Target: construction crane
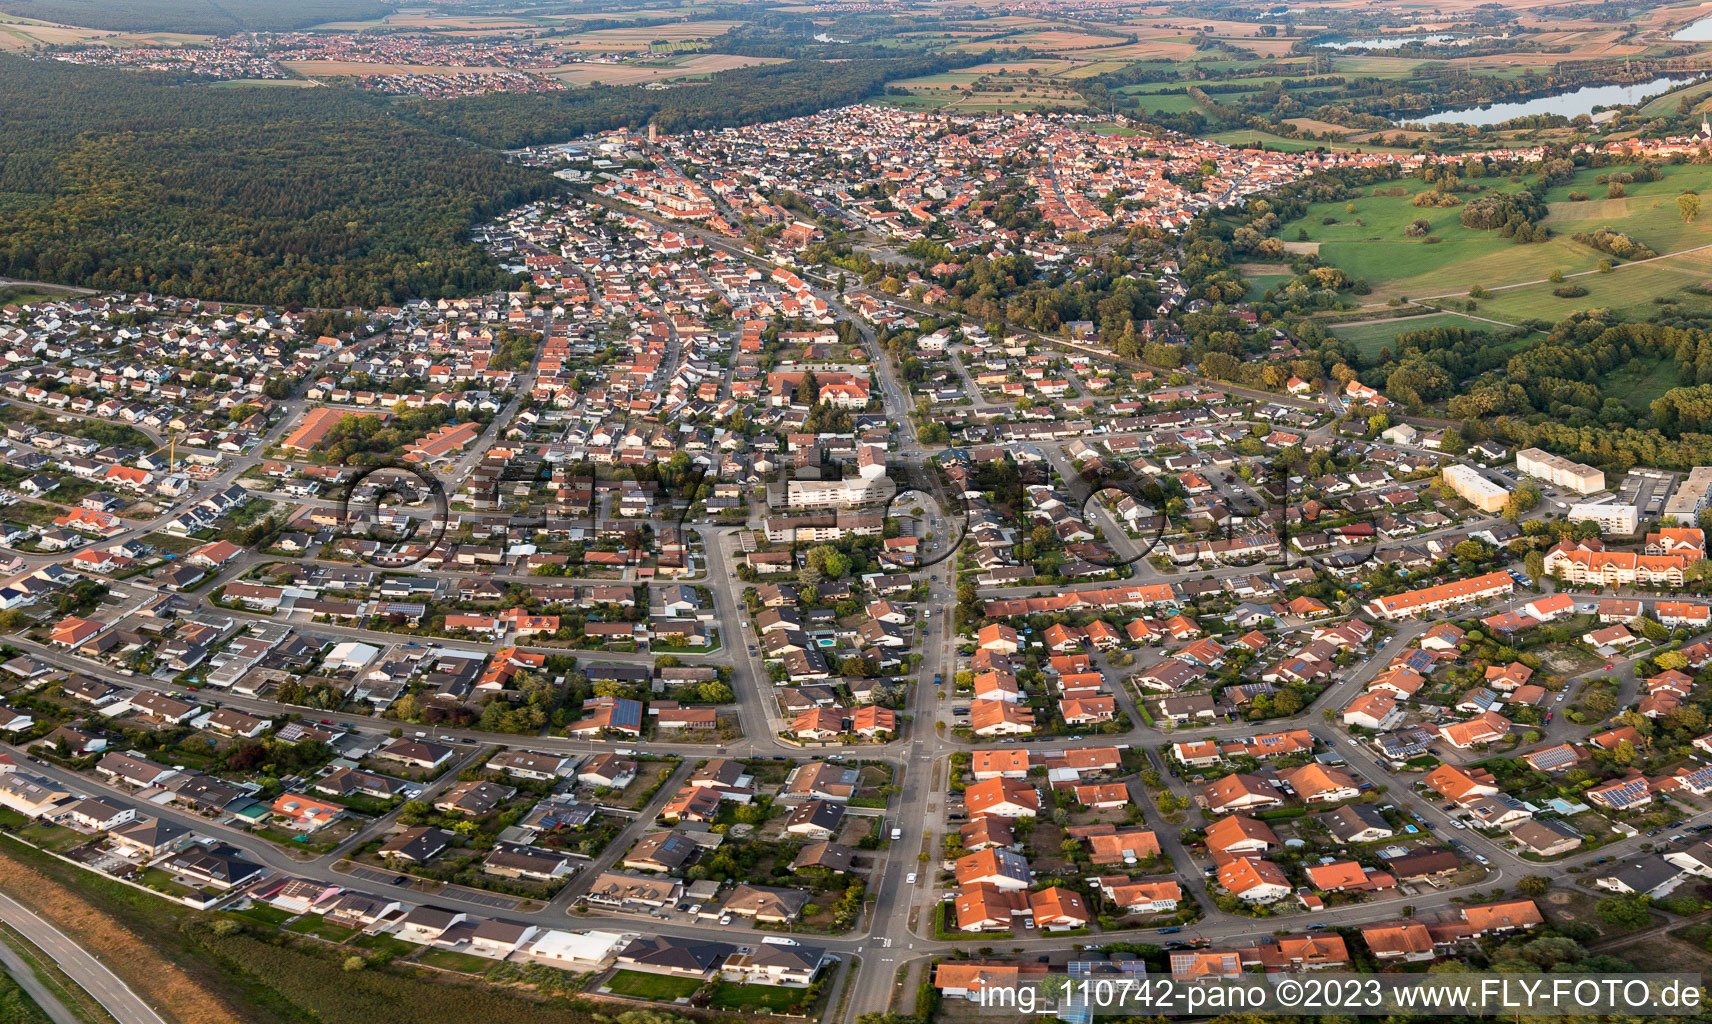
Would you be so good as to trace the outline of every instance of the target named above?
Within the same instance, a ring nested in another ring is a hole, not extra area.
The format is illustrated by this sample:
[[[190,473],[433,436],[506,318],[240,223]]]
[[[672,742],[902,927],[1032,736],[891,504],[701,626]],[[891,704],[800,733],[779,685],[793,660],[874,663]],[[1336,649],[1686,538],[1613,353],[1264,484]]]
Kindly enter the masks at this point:
[[[148,454],[150,457],[162,450],[167,450],[169,454],[168,473],[173,472],[176,466],[175,448],[176,444],[176,437],[170,437],[167,442]]]

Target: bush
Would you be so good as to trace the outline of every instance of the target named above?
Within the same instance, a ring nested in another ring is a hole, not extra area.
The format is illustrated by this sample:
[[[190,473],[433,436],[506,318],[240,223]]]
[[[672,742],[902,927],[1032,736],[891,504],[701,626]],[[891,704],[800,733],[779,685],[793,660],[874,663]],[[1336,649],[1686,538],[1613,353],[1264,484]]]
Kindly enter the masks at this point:
[[[1576,298],[1584,296],[1588,294],[1588,290],[1584,287],[1576,284],[1561,285],[1553,290],[1554,295],[1561,298]]]
[[[1644,244],[1623,233],[1606,227],[1602,227],[1592,232],[1578,232],[1571,237],[1576,242],[1623,259],[1647,259],[1658,255]]]

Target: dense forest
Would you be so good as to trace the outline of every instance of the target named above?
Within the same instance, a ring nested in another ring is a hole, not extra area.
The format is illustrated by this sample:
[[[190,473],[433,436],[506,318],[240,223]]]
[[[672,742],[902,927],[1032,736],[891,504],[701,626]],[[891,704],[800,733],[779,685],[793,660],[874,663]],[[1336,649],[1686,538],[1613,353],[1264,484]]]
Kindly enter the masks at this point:
[[[507,163],[499,156],[402,121],[381,106],[341,90],[231,90],[175,85],[161,77],[0,57],[0,100],[7,144],[0,146],[0,276],[246,301],[323,306],[394,303],[406,297],[460,294],[503,286],[511,280],[468,238],[471,224],[550,190],[550,177]]]
[[[888,77],[928,74],[981,56],[790,63],[722,72],[710,85],[684,89],[594,88],[549,96],[500,95],[448,101],[393,101],[343,90],[212,89],[160,75],[73,67],[0,55],[0,120],[7,142],[0,150],[0,276],[132,291],[147,290],[225,300],[310,306],[375,305],[504,287],[512,280],[469,240],[473,224],[555,188],[550,176],[509,163],[481,145],[512,147],[653,120],[667,130],[724,126],[800,115],[856,101],[879,90]]]
[[[526,96],[495,94],[447,100],[400,100],[399,109],[410,118],[482,144],[507,149],[568,139],[589,132],[656,123],[666,132],[723,127],[806,115],[880,94],[886,80],[933,74],[986,60],[984,55],[958,54],[891,59],[862,59],[831,63],[811,59],[731,70],[715,75],[710,85],[660,90],[638,86],[600,87]]]
[[[52,22],[115,31],[166,32],[197,34],[227,34],[245,31],[286,31],[304,28],[329,21],[373,19],[390,12],[395,5],[374,0],[2,0],[0,9],[11,14]]]

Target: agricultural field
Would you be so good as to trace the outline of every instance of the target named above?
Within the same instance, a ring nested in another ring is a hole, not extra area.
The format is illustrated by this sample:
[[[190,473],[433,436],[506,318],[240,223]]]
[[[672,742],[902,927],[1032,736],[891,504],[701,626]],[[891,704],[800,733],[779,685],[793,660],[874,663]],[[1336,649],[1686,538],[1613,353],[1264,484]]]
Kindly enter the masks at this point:
[[[742,22],[726,20],[708,20],[629,28],[610,28],[584,33],[571,40],[555,41],[555,45],[567,50],[590,52],[649,51],[655,41],[661,41],[670,44],[701,42],[722,35]]]
[[[1101,122],[1081,122],[1074,125],[1079,129],[1117,137],[1133,137],[1145,135],[1146,133],[1130,127],[1107,121]]]
[[[881,102],[908,109],[953,109],[967,111],[1000,111],[1042,108],[1075,108],[1086,104],[1076,87],[1076,80],[1122,68],[1127,61],[1034,60],[983,63],[963,69],[888,82],[888,89],[906,89],[907,95],[888,94]]]
[[[904,89],[907,95],[889,94],[884,102],[909,109],[953,109],[969,111],[995,111],[1029,109],[1040,107],[1081,107],[1086,102],[1070,83],[1055,76],[1059,71],[1077,67],[1073,62],[1052,62],[1048,65],[977,65],[968,69],[888,82],[888,90]]]
[[[29,49],[46,45],[65,45],[81,43],[112,34],[92,29],[53,24],[49,22],[8,14],[0,13],[0,49]]]
[[[1381,145],[1361,145],[1345,142],[1328,142],[1292,138],[1263,131],[1242,129],[1206,134],[1207,139],[1235,147],[1252,147],[1257,145],[1265,148],[1282,152],[1301,152],[1312,149],[1322,148],[1335,151],[1355,151],[1383,153],[1405,153],[1409,151]],[[1295,235],[1293,226],[1286,238],[1293,239]]]
[[[613,64],[579,63],[551,70],[548,75],[567,85],[580,86],[599,83],[605,85],[631,85],[659,81],[672,81],[697,78],[736,68],[783,62],[784,58],[758,57],[720,54],[698,54],[671,58],[660,62]]]
[[[1654,98],[1640,108],[1642,114],[1650,116],[1658,116],[1675,113],[1682,102],[1688,100],[1692,110],[1699,111],[1705,108],[1709,97],[1712,97],[1712,81],[1692,85]]]
[[[1617,270],[1610,280],[1624,283],[1602,287],[1597,275],[1574,279],[1576,284],[1605,293],[1569,300],[1551,295],[1555,284],[1546,280],[1555,269],[1568,276],[1594,270],[1608,255],[1571,240],[1574,233],[1615,226],[1662,255],[1705,242],[1703,225],[1683,223],[1673,200],[1683,190],[1712,188],[1712,169],[1690,165],[1665,167],[1663,181],[1629,183],[1626,198],[1570,201],[1572,191],[1602,196],[1606,190],[1593,179],[1605,171],[1581,170],[1571,182],[1545,192],[1551,210],[1545,222],[1554,234],[1547,242],[1518,245],[1492,231],[1473,230],[1460,225],[1460,207],[1414,207],[1411,198],[1425,186],[1416,179],[1401,180],[1404,195],[1356,198],[1352,214],[1343,201],[1313,205],[1304,216],[1283,226],[1280,237],[1317,243],[1319,256],[1355,278],[1365,278],[1373,289],[1369,303],[1395,298],[1462,298],[1476,282],[1497,293],[1480,307],[1483,314],[1506,320],[1540,317],[1553,320],[1574,309],[1617,302],[1628,307],[1706,280],[1709,275],[1705,262],[1684,258]],[[1516,191],[1524,186],[1504,179],[1485,179],[1481,182],[1494,192]],[[1408,238],[1404,229],[1417,218],[1430,223],[1426,238]],[[1539,284],[1513,294],[1507,289],[1524,284]]]
[[[1146,93],[1138,96],[1142,109],[1151,113],[1182,113],[1199,109],[1199,105],[1183,88],[1173,92]]]
[[[490,17],[411,13],[401,13],[384,18],[384,23],[393,27],[437,30],[444,29],[459,32],[530,28],[536,24],[533,20],[508,16]]]
[[[1038,31],[1026,32],[1006,37],[1004,43],[1051,51],[1080,51],[1113,46],[1123,40],[1106,35],[1075,31],[1046,29]]]

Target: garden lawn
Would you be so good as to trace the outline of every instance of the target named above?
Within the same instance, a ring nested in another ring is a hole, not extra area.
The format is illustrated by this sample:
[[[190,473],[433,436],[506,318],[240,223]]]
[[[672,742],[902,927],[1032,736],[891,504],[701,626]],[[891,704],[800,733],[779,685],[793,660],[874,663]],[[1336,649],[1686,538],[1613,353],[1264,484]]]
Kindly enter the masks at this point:
[[[306,914],[285,926],[284,930],[295,933],[312,935],[336,943],[343,943],[358,933],[359,930],[330,923],[317,914]]]
[[[782,1013],[804,1002],[810,996],[807,989],[755,984],[741,984],[721,981],[716,984],[710,1000],[714,1007],[731,1010],[744,1010],[753,1008]]]
[[[426,949],[415,957],[413,962],[444,969],[472,974],[484,974],[494,966],[494,960],[453,950],[437,949]]]
[[[605,983],[605,987],[614,994],[658,1001],[672,1001],[689,996],[700,988],[701,982],[695,979],[673,977],[620,969]]]
[[[357,947],[390,954],[394,956],[408,956],[422,947],[387,934],[363,935],[350,943]]]
[[[229,911],[232,915],[271,927],[279,927],[295,915],[288,912],[270,906],[255,904],[242,910]]]

